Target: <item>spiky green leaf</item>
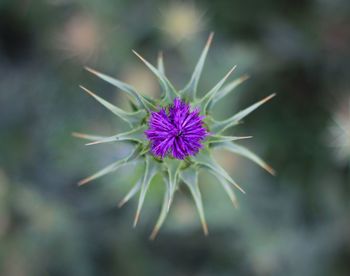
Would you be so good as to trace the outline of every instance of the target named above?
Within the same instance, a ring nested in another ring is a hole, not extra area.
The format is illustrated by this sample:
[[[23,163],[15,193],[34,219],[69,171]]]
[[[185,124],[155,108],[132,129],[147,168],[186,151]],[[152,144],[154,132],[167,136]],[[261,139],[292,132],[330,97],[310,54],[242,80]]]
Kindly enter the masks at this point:
[[[245,193],[245,192],[231,177],[211,156],[209,152],[207,150],[203,149],[203,150],[199,152],[196,156],[192,157],[192,158],[196,164],[207,169],[211,170],[214,174],[224,178],[232,184],[243,193]]]
[[[135,51],[133,49],[133,52],[136,56],[140,58],[143,63],[150,69],[157,78],[165,94],[165,100],[168,100],[166,101],[171,102],[174,98],[178,96],[178,94],[176,90],[170,82],[163,73],[162,74],[159,70],[146,60],[139,54]]]
[[[244,75],[232,81],[220,89],[216,95],[210,102],[208,106],[208,110],[209,110],[220,100],[226,96],[230,93],[235,90],[236,86],[237,87],[250,77],[248,75]]]
[[[214,34],[215,33],[210,33],[209,37],[204,48],[196,65],[193,73],[189,82],[185,87],[180,93],[182,96],[190,101],[192,101],[196,99],[197,90],[198,84],[204,65],[207,56]]]
[[[157,68],[158,70],[161,74],[165,75],[164,61],[163,57],[163,54],[164,53],[160,52],[158,54],[157,64]]]
[[[225,120],[221,121],[214,121],[211,127],[211,131],[215,133],[220,133],[233,126],[238,124],[241,120],[251,113],[256,109],[265,103],[269,100],[273,98],[276,94],[271,94],[271,95],[250,106],[247,108],[237,113],[233,116]]]
[[[129,163],[138,159],[140,151],[140,147],[136,147],[131,153],[131,154],[126,157],[111,164],[101,170],[90,176],[79,181],[78,184],[80,186],[92,181],[105,175],[115,171],[119,168]]]
[[[231,201],[234,206],[234,207],[238,208],[238,204],[236,196],[232,188],[232,186],[226,179],[222,177],[217,174],[215,174],[211,171],[210,171],[218,180],[223,187],[225,191],[229,197]]]
[[[132,127],[136,125],[139,125],[142,120],[144,119],[147,114],[145,110],[141,110],[134,112],[129,112],[125,111],[118,107],[112,104],[100,97],[93,93],[93,92],[82,86],[80,86],[80,87],[99,102],[105,107],[113,113],[129,124]]]
[[[136,142],[141,144],[144,143],[144,131],[146,130],[147,126],[141,126],[139,127],[134,129],[130,131],[122,133],[112,136],[96,141],[86,144],[87,145],[92,145],[104,143],[115,142],[123,141],[132,142]]]
[[[140,108],[143,108],[149,111],[150,110],[155,109],[155,106],[150,102],[143,96],[132,87],[132,86],[112,77],[99,72],[88,67],[85,67],[86,70],[116,87],[127,94],[135,101],[136,101]]]
[[[168,204],[170,199],[169,198],[169,193],[166,191],[164,194],[163,202],[162,204],[160,213],[156,223],[150,236],[150,239],[153,240],[155,239],[157,235],[167,216],[168,212]],[[169,182],[168,184],[169,179],[164,177],[164,181],[167,188],[169,187]]]
[[[118,206],[119,208],[123,206],[125,204],[133,197],[134,197],[141,188],[141,184],[142,182],[140,178],[137,182],[129,191],[123,198],[119,203]]]
[[[211,135],[207,137],[206,142],[208,144],[217,143],[233,141],[241,140],[246,139],[252,138],[252,136],[229,136],[215,135]]]
[[[135,228],[139,219],[141,210],[148,190],[151,182],[153,178],[160,170],[160,166],[158,162],[154,160],[154,158],[148,155],[145,159],[145,170],[143,175],[140,193],[138,203],[137,209],[134,221],[134,226]]]
[[[81,133],[77,132],[73,132],[72,135],[73,136],[77,138],[85,139],[88,140],[93,141],[97,141],[108,138],[109,137],[103,136],[99,136],[88,134]]]
[[[179,160],[167,158],[164,163],[167,171],[168,177],[168,185],[167,192],[169,193],[168,200],[167,210],[169,210],[172,202],[173,200],[174,194],[178,186],[179,175],[182,162],[179,162]]]
[[[224,78],[219,81],[209,92],[204,95],[202,99],[200,99],[198,103],[195,103],[195,105],[199,106],[203,114],[207,114],[209,104],[213,98],[214,98],[225,82],[226,80],[230,75],[236,67],[235,65],[224,77]]]
[[[223,148],[233,153],[235,153],[244,157],[254,162],[264,169],[270,173],[270,174],[275,175],[275,172],[271,166],[270,166],[258,156],[254,153],[248,149],[240,145],[230,142],[224,142],[215,144],[217,143],[212,144],[214,147]]]
[[[208,229],[205,217],[204,211],[201,194],[198,184],[198,170],[192,167],[190,167],[180,172],[180,177],[182,180],[188,187],[190,191],[195,202],[196,207],[199,215],[203,230],[204,234],[208,236]]]

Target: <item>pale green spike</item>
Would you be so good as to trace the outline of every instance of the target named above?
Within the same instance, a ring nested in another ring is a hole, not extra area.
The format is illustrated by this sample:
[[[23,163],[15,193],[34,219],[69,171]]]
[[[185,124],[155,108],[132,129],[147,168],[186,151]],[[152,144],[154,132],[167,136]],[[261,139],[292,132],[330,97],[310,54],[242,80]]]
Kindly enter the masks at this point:
[[[172,101],[175,97],[179,96],[175,89],[168,79],[167,79],[165,75],[163,74],[156,68],[146,60],[139,54],[135,51],[133,49],[133,52],[137,57],[141,59],[141,60],[154,74],[158,79],[162,88],[163,89],[165,94],[165,98],[169,101]]]
[[[205,217],[204,211],[201,194],[198,184],[198,171],[194,168],[189,167],[185,170],[181,172],[180,176],[183,181],[188,187],[194,199],[197,210],[199,214],[204,234],[208,236],[208,229]]]
[[[229,197],[231,201],[235,208],[238,208],[238,204],[236,196],[232,188],[232,187],[228,181],[224,178],[210,171],[219,181],[220,183],[223,187],[225,191]]]
[[[215,143],[226,142],[231,141],[235,141],[245,139],[249,139],[253,137],[251,136],[230,136],[214,135],[210,135],[212,136],[208,136],[206,140],[206,143],[210,144]]]
[[[85,67],[86,70],[93,74],[109,83],[118,88],[122,91],[126,93],[134,100],[138,103],[139,107],[141,107],[149,111],[150,110],[155,109],[155,106],[146,99],[131,86],[114,78],[99,72],[88,67]]]
[[[145,161],[145,170],[143,176],[141,187],[140,196],[139,195],[138,205],[135,217],[133,226],[136,227],[137,224],[139,219],[141,210],[148,190],[151,182],[154,176],[159,172],[160,168],[159,163],[152,158],[154,157],[146,156]]]
[[[103,176],[116,170],[125,163],[124,162],[123,160],[119,160],[111,164],[94,174],[86,178],[85,178],[78,182],[79,187],[80,186],[85,184],[93,180]]]
[[[229,142],[226,142],[222,143],[212,144],[214,147],[223,148],[229,151],[237,154],[247,158],[254,162],[264,169],[270,173],[270,174],[275,175],[275,172],[272,167],[271,167],[253,152],[242,146],[234,143]]]
[[[73,136],[77,138],[86,139],[86,140],[97,141],[108,138],[109,137],[103,136],[99,136],[87,134],[77,132],[73,132],[72,135]]]
[[[129,124],[132,127],[139,124],[144,119],[147,114],[145,110],[141,110],[134,112],[127,112],[116,106],[112,104],[93,93],[93,92],[82,86],[79,87],[83,89],[83,90],[93,97],[105,107],[113,113]]]
[[[132,153],[125,158],[117,161],[111,164],[94,174],[86,178],[85,178],[78,182],[79,187],[80,186],[85,184],[91,181],[101,177],[112,172],[116,170],[122,166],[135,160],[139,157],[140,148],[138,147],[132,151]]]
[[[150,151],[150,147],[151,146],[147,145],[146,146],[145,145],[140,153],[140,155],[143,155]]]
[[[157,64],[157,68],[158,70],[161,74],[165,75],[165,70],[164,66],[163,53],[160,51],[158,54]]]
[[[226,80],[230,75],[236,67],[235,65],[224,77],[224,78],[219,81],[210,91],[203,96],[203,98],[198,101],[195,105],[199,106],[203,114],[206,114],[208,110],[208,107],[210,102],[216,95],[220,89],[223,85]]]
[[[234,80],[226,85],[221,89],[218,92],[214,98],[213,97],[209,104],[208,109],[209,110],[220,100],[226,96],[233,91],[237,87],[249,78],[249,76],[248,75],[244,75]]]
[[[150,239],[153,240],[155,239],[157,235],[167,216],[168,212],[168,207],[169,197],[169,193],[166,191],[164,194],[163,202],[162,205],[159,217],[158,218],[156,223],[150,236]],[[169,188],[168,180],[169,179],[164,178],[164,180],[167,188],[168,186]]]
[[[212,171],[215,174],[224,178],[232,184],[243,193],[245,193],[245,192],[230,176],[210,155],[209,152],[203,149],[203,150],[193,157],[194,162],[197,164]]]
[[[185,87],[180,93],[182,96],[190,101],[192,101],[196,99],[198,84],[204,65],[207,56],[214,34],[215,33],[211,32],[205,46],[198,61],[196,65],[193,73],[189,82]]]
[[[118,206],[119,208],[123,206],[126,203],[133,197],[135,196],[137,192],[141,189],[141,180],[140,178],[137,182],[124,197],[119,203]]]
[[[85,144],[88,145],[93,145],[97,144],[113,142],[120,141],[127,141],[141,143],[139,144],[143,143],[144,137],[144,132],[147,128],[147,126],[141,126],[139,127],[134,129],[130,131],[122,133],[112,136],[96,141],[89,143]]]
[[[158,101],[146,95],[144,95],[143,98],[152,108],[150,109],[155,109],[153,108],[158,106]]]
[[[149,102],[154,106],[156,106],[158,102],[155,98],[154,100],[153,98],[146,95],[144,95],[143,98]]]
[[[254,104],[243,110],[239,112],[233,116],[225,120],[221,121],[214,121],[213,125],[211,126],[211,130],[215,133],[220,133],[233,126],[239,123],[242,119],[248,115],[256,109],[265,103],[269,100],[273,98],[276,94],[274,93],[267,97]]]
[[[178,187],[178,180],[180,168],[182,164],[180,163],[183,163],[178,161],[180,160],[176,160],[167,158],[164,163],[166,166],[166,168],[168,175],[169,182],[168,180],[169,188],[168,186],[167,191],[169,194],[169,198],[167,208],[168,212],[169,211],[171,204],[173,200],[174,194],[176,190]]]

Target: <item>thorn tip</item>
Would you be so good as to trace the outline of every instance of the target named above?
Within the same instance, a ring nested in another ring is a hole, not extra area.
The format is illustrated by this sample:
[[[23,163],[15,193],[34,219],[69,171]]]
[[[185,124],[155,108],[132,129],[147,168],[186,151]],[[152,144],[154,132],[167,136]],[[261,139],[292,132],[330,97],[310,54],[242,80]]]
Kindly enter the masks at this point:
[[[268,171],[271,175],[276,176],[276,172],[271,166],[267,165],[264,167],[266,171]]]
[[[214,32],[210,32],[208,39],[206,43],[206,46],[204,47],[209,48],[212,42],[214,36]]]
[[[209,234],[208,227],[206,223],[203,223],[202,228],[203,226],[203,231],[205,236],[208,236]]]
[[[275,94],[277,93],[274,93],[261,100],[262,103],[264,103],[268,101],[277,95]]]
[[[84,145],[88,146],[96,144],[100,143],[98,142],[100,141],[97,141],[93,142],[87,143]]]
[[[79,85],[80,88],[93,97],[97,98],[96,97],[96,95],[90,90],[81,85]]]
[[[125,203],[124,199],[123,201],[122,199],[118,204],[118,208],[121,208]]]
[[[79,187],[91,181],[90,178],[87,178],[80,180],[77,184]]]
[[[157,235],[159,231],[159,227],[154,227],[154,228],[150,236],[149,237],[150,240],[154,241],[157,236]]]
[[[134,220],[133,227],[134,229],[136,227],[139,220],[140,214],[140,210],[137,210]]]
[[[85,66],[84,69],[89,72],[96,75],[99,73],[97,71],[87,66]]]

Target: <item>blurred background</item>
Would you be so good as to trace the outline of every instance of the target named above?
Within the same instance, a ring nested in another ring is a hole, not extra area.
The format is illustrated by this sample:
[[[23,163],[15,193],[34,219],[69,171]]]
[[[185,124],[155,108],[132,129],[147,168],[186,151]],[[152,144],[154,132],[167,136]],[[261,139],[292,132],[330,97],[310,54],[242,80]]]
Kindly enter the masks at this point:
[[[296,275],[350,275],[350,82],[350,5],[348,0],[269,0],[171,1],[17,0],[0,0],[0,276],[65,275]],[[142,171],[137,167],[129,167],[79,188],[76,182],[128,153],[127,145],[121,144],[86,147],[84,141],[71,137],[73,131],[110,135],[125,128],[118,119],[78,88],[82,84],[119,106],[126,106],[126,98],[117,90],[85,71],[83,66],[88,66],[128,82],[147,95],[158,96],[159,88],[156,79],[131,52],[133,48],[154,64],[158,51],[163,50],[167,74],[179,89],[186,83],[210,31],[214,31],[215,35],[200,85],[201,92],[209,89],[236,63],[238,67],[232,78],[247,74],[251,77],[215,109],[216,118],[223,118],[274,92],[278,93],[277,97],[247,118],[244,124],[231,130],[233,135],[253,135],[254,139],[240,142],[256,152],[275,168],[277,176],[273,177],[251,162],[225,152],[217,152],[216,157],[246,191],[246,195],[237,193],[239,208],[235,209],[220,185],[212,178],[204,176],[200,182],[210,235],[204,238],[193,201],[185,188],[179,190],[169,216],[157,239],[152,242],[147,239],[160,211],[163,189],[161,182],[154,182],[145,204],[138,227],[133,230],[132,223],[136,205],[135,199],[119,210],[117,205]]]

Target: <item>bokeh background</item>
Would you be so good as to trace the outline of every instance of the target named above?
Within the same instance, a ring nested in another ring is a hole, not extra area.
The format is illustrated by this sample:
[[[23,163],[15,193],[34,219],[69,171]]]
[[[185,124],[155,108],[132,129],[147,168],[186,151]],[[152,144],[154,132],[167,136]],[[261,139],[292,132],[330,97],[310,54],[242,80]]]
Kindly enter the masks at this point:
[[[348,0],[264,0],[177,1],[13,0],[0,0],[0,276],[41,275],[73,276],[106,275],[335,275],[350,275],[350,107],[350,5]],[[117,205],[142,171],[137,167],[129,167],[79,188],[76,184],[79,180],[126,154],[128,145],[121,144],[86,147],[83,141],[72,137],[70,132],[77,131],[110,135],[123,129],[121,122],[77,87],[82,84],[119,106],[126,106],[126,98],[114,88],[85,71],[83,66],[89,66],[130,83],[147,95],[159,95],[159,88],[156,80],[130,51],[134,48],[154,64],[159,49],[164,52],[166,71],[178,88],[186,83],[210,31],[216,33],[200,84],[201,92],[210,88],[235,64],[239,65],[233,77],[249,74],[250,78],[217,107],[216,116],[223,118],[276,91],[279,95],[246,119],[244,124],[231,130],[232,135],[253,135],[254,139],[242,142],[260,155],[276,169],[277,176],[273,177],[247,160],[221,152],[215,153],[218,159],[247,191],[247,195],[237,194],[240,206],[234,210],[227,196],[214,179],[204,176],[200,182],[210,235],[204,238],[192,199],[185,188],[179,190],[169,216],[157,239],[152,242],[147,239],[159,212],[163,187],[160,181],[153,183],[137,229],[131,228],[137,200],[132,200],[120,210]]]

